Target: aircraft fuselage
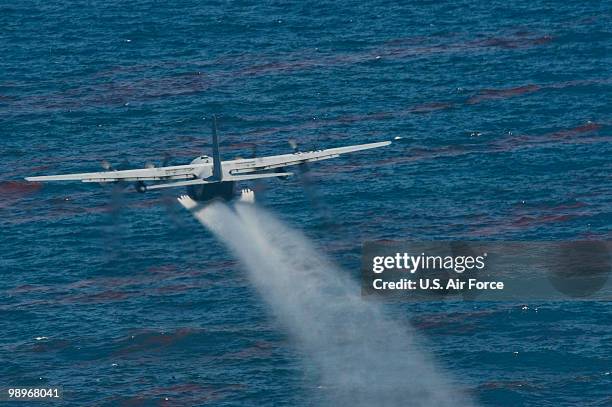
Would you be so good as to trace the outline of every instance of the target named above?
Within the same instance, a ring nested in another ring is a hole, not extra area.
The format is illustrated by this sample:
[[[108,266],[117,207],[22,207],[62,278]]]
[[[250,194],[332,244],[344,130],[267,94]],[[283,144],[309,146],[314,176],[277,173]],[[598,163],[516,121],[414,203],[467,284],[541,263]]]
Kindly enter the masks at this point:
[[[235,188],[235,182],[231,181],[225,181],[216,183],[197,185],[191,185],[187,187],[187,192],[190,198],[199,202],[204,202],[216,199],[221,199],[229,201],[236,197]]]

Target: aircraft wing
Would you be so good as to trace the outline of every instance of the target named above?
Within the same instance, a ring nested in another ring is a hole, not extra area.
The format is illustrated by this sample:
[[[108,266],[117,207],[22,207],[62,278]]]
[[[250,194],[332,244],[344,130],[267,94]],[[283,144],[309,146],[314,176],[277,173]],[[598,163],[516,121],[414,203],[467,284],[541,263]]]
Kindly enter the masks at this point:
[[[196,165],[187,165],[164,167],[127,170],[84,173],[57,175],[25,177],[27,181],[41,182],[52,181],[68,181],[75,180],[85,182],[97,182],[101,183],[105,182],[126,181],[161,181],[191,179],[195,179],[202,169],[202,165],[194,164]]]
[[[303,152],[249,159],[242,159],[230,161],[223,161],[223,169],[229,173],[230,177],[249,173],[274,169],[338,157],[343,154],[364,150],[382,147],[392,144],[390,141],[348,146],[328,149]]]
[[[270,170],[338,157],[342,154],[391,145],[389,141],[349,146],[320,150],[248,159],[241,159],[221,162],[219,155],[218,142],[215,125],[213,135],[213,163],[200,163],[185,165],[165,167],[83,173],[26,177],[27,181],[39,182],[54,181],[70,181],[93,182],[101,183],[123,181],[128,182],[161,181],[161,184],[149,185],[146,189],[156,189],[205,184],[227,181],[242,181],[254,179],[276,177],[286,177],[293,174],[288,172],[264,172]],[[208,176],[212,168],[212,175]]]

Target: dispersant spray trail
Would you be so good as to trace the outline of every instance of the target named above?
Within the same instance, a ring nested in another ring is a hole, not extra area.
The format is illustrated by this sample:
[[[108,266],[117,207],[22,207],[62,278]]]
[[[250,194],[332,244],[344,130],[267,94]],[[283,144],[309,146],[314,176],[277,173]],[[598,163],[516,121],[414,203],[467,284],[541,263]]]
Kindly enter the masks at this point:
[[[254,205],[237,203],[233,209],[223,203],[214,203],[205,207],[197,205],[188,198],[182,198],[181,203],[191,211],[197,219],[209,229],[235,253],[248,272],[249,277],[274,314],[288,330],[291,336],[320,370],[322,390],[326,393],[326,401],[335,405],[468,406],[472,403],[453,386],[434,364],[418,341],[414,330],[403,321],[395,321],[384,315],[381,304],[361,299],[360,288],[353,280],[318,251],[305,236],[285,225],[270,213]]]

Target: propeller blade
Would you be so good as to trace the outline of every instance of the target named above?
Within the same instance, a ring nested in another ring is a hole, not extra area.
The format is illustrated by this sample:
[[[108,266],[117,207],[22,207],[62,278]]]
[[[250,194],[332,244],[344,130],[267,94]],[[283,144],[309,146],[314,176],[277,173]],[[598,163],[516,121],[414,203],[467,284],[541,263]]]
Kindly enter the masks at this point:
[[[162,167],[164,167],[169,166],[172,158],[169,153],[165,152],[164,155],[164,157],[162,163]]]

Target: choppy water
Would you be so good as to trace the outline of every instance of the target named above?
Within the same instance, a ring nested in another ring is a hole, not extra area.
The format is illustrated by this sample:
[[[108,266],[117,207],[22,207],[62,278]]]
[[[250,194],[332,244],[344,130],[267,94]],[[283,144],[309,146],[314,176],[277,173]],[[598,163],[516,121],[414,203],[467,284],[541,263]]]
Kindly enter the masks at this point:
[[[557,3],[534,1],[510,9],[505,2],[420,2],[392,7],[384,2],[266,3],[70,2],[11,1],[0,4],[0,320],[0,384],[64,386],[66,404],[167,403],[171,405],[309,405],[323,399],[316,367],[271,314],[232,254],[174,201],[172,194],[118,194],[98,185],[32,185],[19,181],[24,175],[97,170],[103,158],[117,166],[169,160],[178,165],[209,149],[209,116],[219,114],[224,158],[288,152],[287,139],[295,138],[303,148],[324,147],[403,137],[391,147],[312,165],[312,182],[305,187],[296,181],[267,181],[259,186],[258,201],[308,237],[345,270],[357,275],[361,242],[368,239],[610,239],[612,192],[612,113],[610,109],[612,22],[609,2]],[[387,314],[410,323],[426,338],[426,349],[475,401],[484,406],[610,404],[612,338],[610,305],[597,303],[477,304],[387,304]]]

